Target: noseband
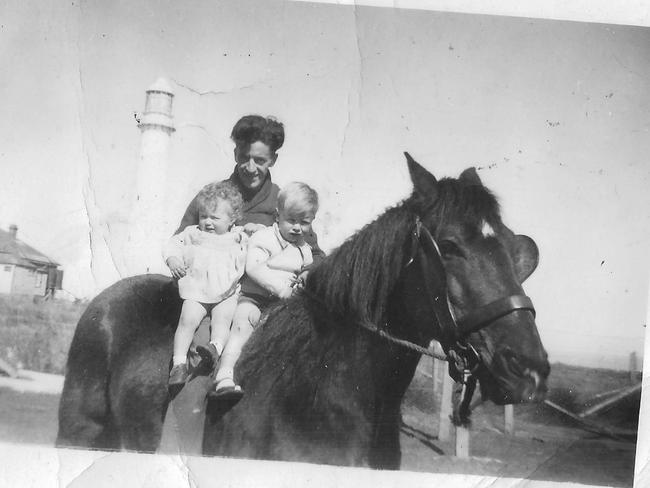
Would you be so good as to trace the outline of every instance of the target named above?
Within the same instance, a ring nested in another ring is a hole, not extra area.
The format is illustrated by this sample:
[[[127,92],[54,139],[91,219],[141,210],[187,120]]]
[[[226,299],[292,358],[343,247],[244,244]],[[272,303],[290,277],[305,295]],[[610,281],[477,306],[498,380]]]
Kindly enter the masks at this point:
[[[535,310],[530,297],[523,295],[512,295],[500,298],[467,313],[458,319],[456,319],[449,301],[446,273],[438,245],[429,231],[422,223],[418,217],[413,230],[410,257],[406,264],[407,267],[413,263],[420,249],[425,292],[429,299],[431,307],[441,330],[440,342],[450,363],[450,372],[455,379],[464,383],[480,364],[480,355],[466,340],[469,335],[486,327],[498,319],[518,310],[527,310],[535,316]]]

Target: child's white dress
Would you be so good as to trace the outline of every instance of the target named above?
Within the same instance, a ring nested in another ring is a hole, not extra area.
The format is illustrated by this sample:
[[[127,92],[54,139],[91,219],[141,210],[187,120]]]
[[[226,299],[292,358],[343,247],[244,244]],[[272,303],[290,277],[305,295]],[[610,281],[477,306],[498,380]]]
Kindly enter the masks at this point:
[[[244,272],[248,239],[242,228],[236,227],[226,234],[216,234],[201,231],[197,225],[187,227],[180,233],[172,237],[164,248],[163,255],[165,262],[170,256],[180,258],[186,266],[186,275],[178,281],[180,298],[192,300],[203,303],[218,303],[235,293],[238,283]]]

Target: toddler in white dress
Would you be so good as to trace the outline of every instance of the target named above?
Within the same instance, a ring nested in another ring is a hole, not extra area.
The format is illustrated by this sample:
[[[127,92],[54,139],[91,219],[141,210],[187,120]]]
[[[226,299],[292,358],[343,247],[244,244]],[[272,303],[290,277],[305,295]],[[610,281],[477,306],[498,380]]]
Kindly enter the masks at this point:
[[[164,257],[173,277],[178,279],[179,294],[183,301],[179,323],[175,333],[172,366],[169,378],[169,388],[181,388],[188,377],[187,354],[196,330],[205,316],[210,314],[211,320],[210,348],[220,355],[227,340],[237,301],[238,282],[244,273],[248,239],[242,228],[234,226],[242,211],[243,201],[239,190],[229,182],[220,182],[205,186],[198,197],[199,215],[199,224],[189,226],[169,240],[163,251]]]

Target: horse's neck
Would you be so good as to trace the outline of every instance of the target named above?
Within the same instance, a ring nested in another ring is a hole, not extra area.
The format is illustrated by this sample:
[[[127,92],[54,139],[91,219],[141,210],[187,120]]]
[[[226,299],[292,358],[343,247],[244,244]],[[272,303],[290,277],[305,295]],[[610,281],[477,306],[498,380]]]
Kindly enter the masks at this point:
[[[364,331],[373,345],[371,349],[372,365],[375,381],[375,387],[378,393],[401,399],[412,379],[420,357],[419,353],[400,344],[393,342],[386,338]],[[390,320],[388,330],[394,334],[395,332],[390,330],[392,324]]]

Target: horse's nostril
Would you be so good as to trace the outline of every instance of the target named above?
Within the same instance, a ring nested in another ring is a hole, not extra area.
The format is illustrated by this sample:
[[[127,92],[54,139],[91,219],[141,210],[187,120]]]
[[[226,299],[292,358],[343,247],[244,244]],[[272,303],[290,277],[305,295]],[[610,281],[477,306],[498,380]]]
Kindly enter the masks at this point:
[[[517,358],[513,356],[513,357],[510,358],[509,365],[512,372],[519,376],[523,376],[526,372]]]

